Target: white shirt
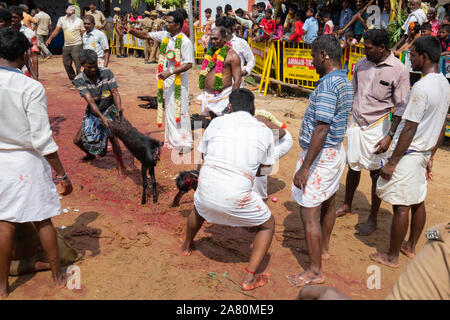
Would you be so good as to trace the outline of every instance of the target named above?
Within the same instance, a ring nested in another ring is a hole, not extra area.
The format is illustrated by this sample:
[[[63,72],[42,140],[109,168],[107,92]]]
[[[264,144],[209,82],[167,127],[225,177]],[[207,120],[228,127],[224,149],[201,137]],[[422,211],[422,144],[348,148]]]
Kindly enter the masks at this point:
[[[197,151],[205,154],[205,163],[210,164],[219,163],[224,165],[233,169],[240,169],[251,174],[253,178],[256,174],[261,164],[268,165],[273,165],[275,162],[275,147],[273,134],[271,130],[264,124],[255,119],[251,114],[245,111],[238,111],[213,119],[208,127],[205,131]]]
[[[251,48],[248,43],[244,39],[240,38],[235,35],[234,34],[230,42],[232,45],[232,49],[237,53],[240,58],[241,64],[241,70],[246,71],[249,76],[256,64],[256,61],[253,53]]]
[[[50,127],[47,109],[47,102],[44,87],[38,82],[24,75],[17,69],[6,68],[0,67],[0,108],[2,116],[0,118],[0,150],[34,150],[44,156],[56,152],[58,148],[52,137],[52,131]]]
[[[402,27],[406,35],[409,35],[409,26],[410,22],[418,22],[421,26],[423,22],[427,20],[427,17],[423,9],[419,8],[414,11],[410,13],[407,19]]]
[[[415,84],[411,90],[409,100],[401,122],[396,132],[392,148],[393,151],[398,142],[399,137],[405,125],[406,120],[418,123],[418,127],[409,149],[420,152],[431,151],[435,146],[445,121],[450,103],[450,86],[445,76],[441,73],[429,73]]]
[[[74,15],[68,17],[66,16],[60,17],[57,23],[57,27],[61,27],[64,33],[64,46],[70,46],[81,45],[83,44],[82,39],[82,31],[84,31],[84,25],[82,20]]]
[[[95,28],[89,33],[86,31],[82,37],[83,41],[83,49],[89,49],[94,50],[97,54],[98,58],[103,58],[104,56],[104,51],[109,49],[109,46],[107,38],[105,34],[101,31]]]
[[[42,11],[40,11],[40,12],[36,14],[34,18],[36,21],[38,25],[36,32],[37,35],[45,35],[45,36],[49,34],[49,25],[51,25],[52,24],[51,17],[46,13]]]
[[[181,57],[180,64],[189,63],[194,63],[194,51],[192,43],[188,37],[183,33],[181,32],[173,37],[171,37],[169,32],[165,31],[160,31],[156,32],[152,32],[148,33],[152,39],[162,43],[165,38],[169,37],[169,41],[166,50],[174,50],[176,37],[180,34],[182,34]],[[164,64],[164,71],[166,70],[175,69],[175,61],[168,61],[165,57]],[[188,72],[183,72],[181,75],[182,86],[188,87]],[[173,83],[175,79],[175,75],[171,75],[170,77],[165,80],[165,86]]]
[[[30,29],[27,27],[21,21],[21,28],[18,30],[26,36],[29,41],[33,44],[33,38],[36,37],[35,32]]]

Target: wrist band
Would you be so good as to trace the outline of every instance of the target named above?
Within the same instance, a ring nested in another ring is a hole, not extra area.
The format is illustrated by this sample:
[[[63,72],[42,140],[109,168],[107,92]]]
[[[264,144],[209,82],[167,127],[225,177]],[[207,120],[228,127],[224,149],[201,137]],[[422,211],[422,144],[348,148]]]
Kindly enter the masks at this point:
[[[392,139],[395,134],[395,132],[389,131],[388,134]]]
[[[251,274],[255,274],[256,272],[249,271],[247,267],[245,267],[245,271]]]

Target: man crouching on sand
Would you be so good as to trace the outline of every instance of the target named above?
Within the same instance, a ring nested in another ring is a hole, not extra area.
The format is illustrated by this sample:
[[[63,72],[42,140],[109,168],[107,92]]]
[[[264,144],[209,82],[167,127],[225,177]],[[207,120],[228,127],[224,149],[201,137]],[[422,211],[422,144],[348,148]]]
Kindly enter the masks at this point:
[[[108,68],[99,68],[97,55],[95,51],[89,49],[81,51],[80,58],[84,71],[73,80],[73,83],[77,88],[81,96],[85,99],[88,104],[81,126],[74,139],[74,144],[87,154],[83,159],[84,161],[93,160],[98,154],[102,157],[106,155],[107,151],[107,141],[110,140],[117,163],[119,175],[125,178],[125,171],[120,146],[116,137],[112,136],[109,130],[109,126],[108,121],[113,119],[123,112],[118,86],[115,80],[113,73]]]
[[[256,175],[264,175],[275,162],[274,153],[274,140],[272,131],[264,124],[253,117],[255,111],[253,94],[248,89],[239,89],[232,92],[229,98],[231,113],[213,119],[204,134],[198,149],[203,154],[205,162],[201,169],[197,189],[194,196],[194,210],[190,215],[187,222],[186,238],[182,248],[183,255],[191,255],[193,240],[205,220],[212,223],[236,227],[254,227],[256,231],[251,257],[242,282],[242,291],[252,290],[265,285],[270,275],[266,274],[256,274],[259,266],[270,246],[274,232],[274,219],[269,209],[259,195],[252,191],[253,182]]]

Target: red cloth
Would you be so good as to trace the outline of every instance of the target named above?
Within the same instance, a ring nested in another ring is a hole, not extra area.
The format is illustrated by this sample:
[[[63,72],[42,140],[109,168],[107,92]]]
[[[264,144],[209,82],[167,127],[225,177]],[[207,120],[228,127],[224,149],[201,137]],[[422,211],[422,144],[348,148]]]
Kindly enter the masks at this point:
[[[272,19],[268,20],[270,19],[263,18],[261,21],[260,26],[261,27],[265,30],[264,37],[265,39],[270,38],[270,36],[265,33],[272,34],[273,34],[276,28],[276,24],[274,20]]]
[[[303,28],[304,23],[301,21],[297,21],[295,24],[295,31],[289,38],[289,40],[293,40],[298,42],[302,41],[302,37],[304,33]]]
[[[190,35],[190,31],[189,27],[186,22],[185,20],[184,22],[181,30],[189,39]]]

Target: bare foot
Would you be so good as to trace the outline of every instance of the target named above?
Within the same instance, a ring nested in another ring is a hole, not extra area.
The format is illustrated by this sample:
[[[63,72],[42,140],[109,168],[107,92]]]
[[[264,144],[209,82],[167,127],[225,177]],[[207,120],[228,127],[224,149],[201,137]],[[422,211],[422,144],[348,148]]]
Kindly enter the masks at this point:
[[[409,258],[411,258],[411,259],[415,257],[415,251],[413,250],[411,250],[410,246],[407,244],[401,246],[400,251],[402,253]]]
[[[362,236],[368,236],[374,232],[376,230],[377,226],[376,222],[370,221],[372,220],[367,220],[362,226],[357,228],[356,234]]]
[[[388,255],[384,253],[374,253],[370,255],[369,254],[370,259],[383,265],[393,268],[398,268],[399,266],[398,260],[394,262],[392,259],[390,259]]]
[[[62,270],[56,275],[52,275],[52,277],[54,284],[57,288],[63,288],[66,286],[67,282],[67,274]]]
[[[263,274],[256,275],[252,275],[252,276],[250,281],[246,281],[244,280],[241,286],[242,290],[244,291],[248,291],[253,290],[259,287],[266,285],[271,275],[267,273],[263,273]],[[246,277],[247,279],[247,274]]]
[[[305,255],[309,255],[309,251],[308,250],[306,247],[299,247],[295,249],[300,252],[300,253]],[[322,260],[326,260],[330,258],[330,253],[329,255],[328,251],[322,251],[322,256],[321,254]]]
[[[184,256],[190,256],[192,253],[192,246],[189,246],[185,244],[183,244],[182,249],[181,255],[182,254]]]
[[[345,204],[343,206],[336,211],[336,217],[340,217],[344,216],[348,214],[351,214],[351,210],[349,206]]]
[[[86,156],[81,159],[81,161],[86,162],[92,160],[93,160],[97,157],[96,156],[91,154],[87,154]]]
[[[0,299],[6,299],[9,295],[9,291],[7,286],[5,289],[0,289]]]
[[[297,287],[302,287],[306,285],[319,284],[321,284],[325,282],[325,278],[322,272],[318,274],[316,274],[313,272],[308,270],[299,274],[287,276],[289,283]]]

